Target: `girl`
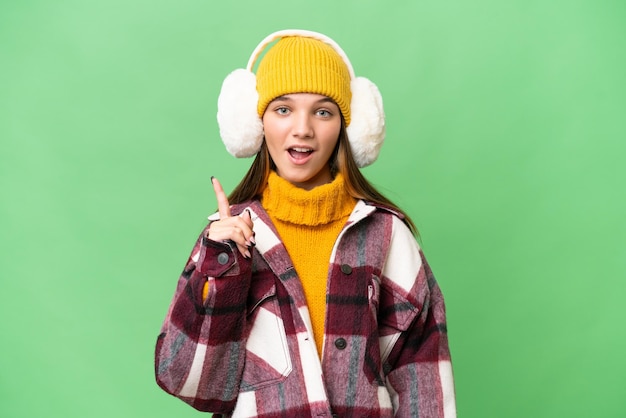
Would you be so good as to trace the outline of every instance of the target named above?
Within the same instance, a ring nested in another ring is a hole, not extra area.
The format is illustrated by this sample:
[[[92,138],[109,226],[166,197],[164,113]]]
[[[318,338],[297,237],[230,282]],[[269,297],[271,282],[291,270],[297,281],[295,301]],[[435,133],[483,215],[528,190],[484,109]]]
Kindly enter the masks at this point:
[[[219,131],[228,150],[236,157],[256,156],[250,170],[228,198],[217,179],[211,178],[219,208],[199,237],[183,271],[157,341],[155,368],[157,382],[164,390],[200,410],[214,412],[216,417],[455,417],[455,400],[442,294],[414,237],[415,227],[407,215],[378,192],[358,170],[376,160],[384,135],[384,118],[379,90],[367,78],[355,77],[347,56],[335,42],[320,33],[287,29],[266,37],[253,52],[246,70],[236,70],[225,79],[218,101]],[[267,50],[255,74],[251,73],[259,54]]]

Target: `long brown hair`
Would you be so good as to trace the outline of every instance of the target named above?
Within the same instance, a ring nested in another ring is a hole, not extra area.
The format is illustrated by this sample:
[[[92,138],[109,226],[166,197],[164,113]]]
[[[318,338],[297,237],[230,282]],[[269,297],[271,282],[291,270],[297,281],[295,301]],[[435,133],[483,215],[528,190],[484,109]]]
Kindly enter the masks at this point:
[[[337,145],[329,160],[329,164],[333,178],[339,172],[343,175],[347,192],[355,199],[360,199],[387,207],[403,215],[404,221],[414,235],[418,235],[418,231],[410,217],[396,205],[376,189],[362,174],[353,158],[346,131],[343,116]],[[264,140],[250,168],[244,177],[228,197],[230,204],[236,204],[255,199],[259,199],[266,185],[270,171],[276,169],[268,150]]]

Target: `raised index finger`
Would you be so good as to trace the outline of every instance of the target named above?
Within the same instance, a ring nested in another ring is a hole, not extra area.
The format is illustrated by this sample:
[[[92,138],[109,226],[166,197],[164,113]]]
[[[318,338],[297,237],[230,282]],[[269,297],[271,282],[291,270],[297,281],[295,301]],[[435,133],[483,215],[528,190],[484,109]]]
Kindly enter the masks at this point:
[[[220,183],[214,176],[211,179],[213,187],[217,200],[218,208],[220,219],[224,219],[231,216],[230,207],[227,196],[226,196]]]

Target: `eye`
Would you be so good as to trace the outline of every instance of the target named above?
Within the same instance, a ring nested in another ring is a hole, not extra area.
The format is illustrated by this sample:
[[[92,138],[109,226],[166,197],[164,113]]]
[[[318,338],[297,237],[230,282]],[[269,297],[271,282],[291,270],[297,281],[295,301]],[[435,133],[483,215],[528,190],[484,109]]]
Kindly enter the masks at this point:
[[[289,109],[286,107],[282,106],[275,108],[275,112],[280,115],[286,115],[289,113]]]
[[[332,116],[332,114],[329,110],[325,109],[319,109],[316,113],[317,115],[322,117],[324,118],[328,118]]]

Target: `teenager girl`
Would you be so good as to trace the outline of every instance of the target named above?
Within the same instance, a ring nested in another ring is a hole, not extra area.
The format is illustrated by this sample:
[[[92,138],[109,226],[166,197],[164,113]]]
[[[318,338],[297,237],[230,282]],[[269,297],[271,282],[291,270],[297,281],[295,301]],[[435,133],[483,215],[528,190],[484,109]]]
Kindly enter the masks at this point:
[[[363,176],[358,169],[375,161],[384,137],[384,119],[381,97],[375,85],[365,78],[355,76],[347,56],[335,42],[320,33],[290,30],[269,35],[254,51],[246,69],[236,70],[225,79],[218,102],[218,121],[225,146],[236,157],[256,156],[247,174],[228,198],[217,179],[211,178],[219,207],[198,239],[182,273],[156,345],[156,380],[163,389],[200,410],[235,417],[454,417],[456,411],[443,296],[414,237],[415,228],[407,215],[382,195]],[[254,75],[253,71],[258,55],[266,51]]]

